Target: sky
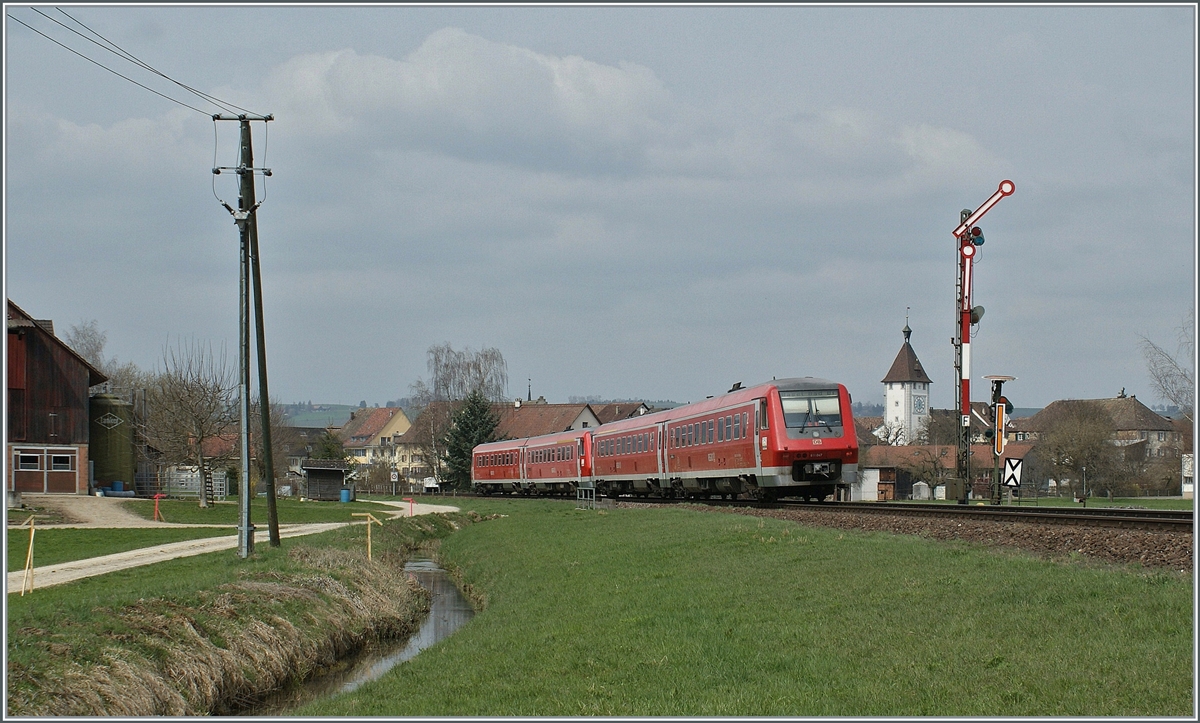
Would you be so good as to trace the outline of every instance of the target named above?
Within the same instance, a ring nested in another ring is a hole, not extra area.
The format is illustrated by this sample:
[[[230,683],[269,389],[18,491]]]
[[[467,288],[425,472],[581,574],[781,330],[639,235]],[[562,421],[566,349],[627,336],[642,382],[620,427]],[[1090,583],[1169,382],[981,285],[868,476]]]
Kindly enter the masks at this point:
[[[566,402],[570,396],[688,401],[777,377],[814,376],[846,383],[855,401],[878,404],[907,319],[914,349],[931,379],[931,406],[953,409],[957,244],[952,234],[962,209],[976,209],[1008,178],[1017,189],[988,212],[974,275],[974,303],[987,309],[972,337],[972,384],[983,399],[986,374],[1012,375],[1005,394],[1018,408],[1128,393],[1157,404],[1139,344],[1144,336],[1171,350],[1196,297],[1196,12],[1194,6],[409,7],[60,5],[73,18],[171,79],[274,120],[253,124],[255,163],[273,172],[256,183],[270,393],[279,402],[386,404],[424,377],[429,346],[497,347],[507,359],[511,396]],[[207,342],[237,363],[239,232],[220,201],[237,204],[233,177],[211,169],[237,164],[237,124],[210,119],[219,108],[62,28],[25,5],[6,4],[4,64],[4,275],[6,296],[36,318],[53,320],[59,334],[92,318],[107,335],[106,355],[150,369],[181,339]],[[12,17],[179,102],[189,109],[114,75],[15,22]],[[86,34],[52,5],[37,9]]]

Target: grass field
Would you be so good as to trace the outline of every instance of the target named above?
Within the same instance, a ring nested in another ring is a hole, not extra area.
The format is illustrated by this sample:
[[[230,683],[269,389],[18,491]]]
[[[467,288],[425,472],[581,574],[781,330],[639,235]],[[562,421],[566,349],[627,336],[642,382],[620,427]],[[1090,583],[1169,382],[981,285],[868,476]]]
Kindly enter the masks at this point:
[[[466,528],[444,540],[439,557],[487,598],[487,608],[455,635],[358,690],[302,708],[300,716],[490,716],[1187,716],[1193,712],[1192,577],[1078,563],[1055,563],[1019,555],[910,537],[799,527],[790,522],[670,509],[576,511],[573,503],[476,499],[463,508],[509,516]]]
[[[235,530],[211,528],[175,528],[103,529],[42,529],[38,528],[34,537],[34,557],[33,562],[35,567],[55,564],[180,541],[235,534]],[[29,542],[29,529],[9,529],[7,535],[8,571],[21,570],[25,566]]]

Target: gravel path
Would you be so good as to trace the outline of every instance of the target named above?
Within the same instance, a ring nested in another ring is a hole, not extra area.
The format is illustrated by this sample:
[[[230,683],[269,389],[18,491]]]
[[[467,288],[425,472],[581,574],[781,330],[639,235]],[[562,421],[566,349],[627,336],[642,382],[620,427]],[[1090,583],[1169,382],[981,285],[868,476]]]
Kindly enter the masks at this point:
[[[203,524],[182,525],[147,520],[125,509],[122,498],[106,498],[78,495],[23,495],[23,501],[31,506],[53,510],[63,518],[63,523],[35,525],[39,529],[72,528],[222,527],[230,529],[231,535],[172,543],[53,565],[38,567],[33,569],[34,589],[42,588],[82,578],[178,558],[238,547],[236,526]],[[432,513],[458,511],[457,507],[442,505],[410,504],[406,502],[372,501],[395,509],[384,513],[390,519]],[[279,525],[280,538],[286,538],[323,532],[350,524],[366,524],[360,521]],[[21,570],[8,573],[6,581],[8,593],[19,593],[25,583],[25,572]],[[255,529],[255,545],[269,545],[268,528],[260,523]]]
[[[1108,563],[1137,563],[1149,568],[1167,568],[1182,572],[1193,571],[1193,534],[1164,531],[1131,530],[1101,526],[1041,524],[879,514],[857,514],[852,512],[710,507],[703,505],[688,505],[694,509],[711,512],[783,519],[805,525],[915,535],[937,540],[954,540],[1022,550],[1053,559],[1065,559],[1073,554]],[[622,502],[618,507],[654,506]]]

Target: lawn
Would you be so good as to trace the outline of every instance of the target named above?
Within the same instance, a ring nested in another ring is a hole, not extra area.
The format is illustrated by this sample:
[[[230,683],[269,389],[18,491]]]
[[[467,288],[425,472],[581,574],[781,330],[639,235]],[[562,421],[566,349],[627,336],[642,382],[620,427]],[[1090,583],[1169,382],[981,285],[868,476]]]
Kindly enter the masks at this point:
[[[34,538],[34,566],[39,567],[186,540],[237,534],[231,529],[181,527],[177,528],[141,528],[123,529],[37,528]],[[8,572],[24,569],[29,543],[29,529],[9,529],[7,534]]]
[[[419,621],[403,562],[417,545],[446,535],[465,522],[460,515],[457,523],[445,517],[389,520],[373,534],[374,563],[365,561],[365,526],[344,527],[323,534],[283,540],[279,548],[256,544],[254,555],[243,561],[231,550],[178,559],[39,589],[26,596],[7,596],[7,716],[119,716],[228,714],[264,680],[285,682],[320,665],[333,665],[332,655],[377,631],[414,630]],[[175,530],[120,530],[121,535]]]
[[[476,499],[463,508],[509,516],[459,531],[442,542],[440,559],[487,599],[486,609],[456,634],[372,683],[297,711],[306,716],[1189,716],[1193,711],[1192,576],[1060,562],[913,537],[801,527],[784,521],[659,508],[582,511],[569,502]]]

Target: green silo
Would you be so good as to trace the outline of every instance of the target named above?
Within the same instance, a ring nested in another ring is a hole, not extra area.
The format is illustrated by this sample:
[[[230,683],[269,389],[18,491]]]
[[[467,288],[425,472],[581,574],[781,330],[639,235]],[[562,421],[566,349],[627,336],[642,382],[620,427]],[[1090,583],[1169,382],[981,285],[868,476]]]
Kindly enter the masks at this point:
[[[118,397],[110,394],[99,394],[90,398],[90,426],[89,457],[93,464],[96,487],[111,486],[114,481],[122,481],[125,490],[135,490],[135,457],[133,415],[133,405]]]

